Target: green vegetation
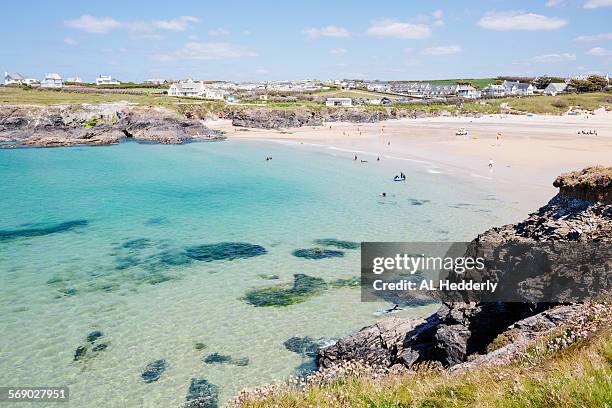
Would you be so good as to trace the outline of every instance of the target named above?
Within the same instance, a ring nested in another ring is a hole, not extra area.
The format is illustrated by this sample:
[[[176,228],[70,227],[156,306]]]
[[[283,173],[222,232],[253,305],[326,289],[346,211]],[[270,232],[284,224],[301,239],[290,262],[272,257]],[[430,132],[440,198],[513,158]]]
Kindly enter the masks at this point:
[[[434,80],[414,81],[416,82],[423,83],[427,82],[433,85],[440,85],[463,84],[468,84],[478,89],[484,88],[486,85],[497,82],[495,78],[479,78],[475,79],[454,79]]]
[[[608,187],[612,182],[612,167],[596,166],[592,166],[580,170],[563,174],[557,177],[553,184],[556,187],[574,187],[578,186],[593,187]]]
[[[242,395],[235,405],[248,408],[317,406],[334,407],[375,407],[396,408],[419,407],[517,407],[547,408],[560,407],[612,407],[612,331],[606,326],[585,340],[581,340],[564,350],[550,353],[537,353],[507,365],[486,367],[454,374],[425,367],[416,372],[394,372],[376,375],[356,367],[330,380],[323,380],[297,391],[295,386],[279,387],[262,396]]]
[[[97,124],[98,119],[95,117],[93,117],[91,118],[85,122],[84,121],[83,127],[88,129],[91,128],[95,127],[98,123]]]

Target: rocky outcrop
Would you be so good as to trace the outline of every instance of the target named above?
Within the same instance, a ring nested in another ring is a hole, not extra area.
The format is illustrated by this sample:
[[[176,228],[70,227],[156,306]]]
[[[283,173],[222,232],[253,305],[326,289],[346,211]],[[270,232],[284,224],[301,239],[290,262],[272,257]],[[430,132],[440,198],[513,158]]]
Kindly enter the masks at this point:
[[[538,333],[548,332],[568,322],[588,308],[589,304],[560,305],[553,303],[527,302],[488,302],[464,301],[446,303],[433,315],[425,319],[387,319],[365,328],[354,334],[340,339],[335,345],[319,350],[318,361],[321,367],[328,368],[345,361],[362,360],[368,363],[385,366],[402,365],[409,368],[419,363],[433,363],[448,367],[472,367],[478,364],[492,364],[512,357],[524,342]],[[610,180],[611,168],[597,167],[582,171],[579,177],[598,180],[588,186],[597,192],[591,191],[581,182],[580,197],[572,187],[565,188],[547,204],[521,222],[488,230],[471,242],[468,251],[475,253],[494,244],[499,245],[510,242],[552,242],[560,246],[564,242],[571,246],[587,243],[612,243],[612,205],[606,202],[612,188]],[[487,349],[504,332],[510,343],[502,349],[487,353]],[[531,290],[545,291],[557,283],[545,281],[536,281]],[[578,276],[588,281],[588,271],[573,269],[568,276]],[[604,288],[609,294],[610,278],[609,269],[604,275],[608,282],[598,282],[599,288]],[[594,259],[598,267],[602,263]]]
[[[218,140],[224,137],[204,126],[202,121],[187,119],[165,108],[131,106],[124,103],[114,104],[50,106],[15,106],[7,105],[0,108],[0,147],[42,146],[46,147],[84,145],[102,145],[119,143],[122,139],[131,138],[138,141],[168,144],[180,144],[195,141]]]
[[[253,109],[243,109],[228,113],[228,118],[232,119],[233,126],[256,128],[268,128],[272,129],[283,128],[292,128],[304,126],[320,126],[327,122],[372,123],[389,119],[396,118],[396,111],[392,109],[377,110],[355,109],[330,109],[324,108],[319,110],[301,109],[283,109],[257,108]]]

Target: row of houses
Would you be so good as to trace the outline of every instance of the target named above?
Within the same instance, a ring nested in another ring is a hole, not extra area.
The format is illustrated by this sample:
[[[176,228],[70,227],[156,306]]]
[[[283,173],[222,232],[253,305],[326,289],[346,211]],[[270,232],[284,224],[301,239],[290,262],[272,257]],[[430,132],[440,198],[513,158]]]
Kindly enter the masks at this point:
[[[39,86],[43,88],[62,88],[66,82],[75,83],[83,83],[82,79],[78,76],[67,78],[65,81],[59,73],[47,73],[43,79],[39,81],[38,79],[32,78],[26,78],[22,75],[18,73],[11,73],[5,72],[4,81],[4,85],[22,85]],[[107,75],[99,75],[96,79],[96,85],[120,85],[121,82],[112,77]]]
[[[171,85],[168,90],[168,96],[200,98],[218,100],[225,100],[229,102],[234,102],[234,97],[227,89],[223,89],[216,87],[211,84],[206,84],[202,81],[194,81],[191,79],[187,79],[187,80],[176,82]]]

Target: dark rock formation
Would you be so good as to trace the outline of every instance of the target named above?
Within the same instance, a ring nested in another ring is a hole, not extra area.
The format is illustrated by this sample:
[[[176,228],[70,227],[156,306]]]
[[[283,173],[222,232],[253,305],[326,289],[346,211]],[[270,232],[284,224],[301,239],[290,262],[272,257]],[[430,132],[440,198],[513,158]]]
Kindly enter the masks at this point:
[[[218,408],[218,398],[219,390],[218,386],[209,382],[205,379],[192,378],[186,399],[187,402],[184,408]]]
[[[293,256],[302,258],[315,260],[336,257],[344,257],[344,252],[336,250],[325,249],[319,248],[312,248],[310,249],[298,249],[292,252]]]
[[[221,260],[231,260],[254,257],[264,255],[268,252],[264,247],[257,245],[248,243],[234,242],[221,242],[223,243],[200,245],[187,248],[185,251],[186,256],[195,260],[207,262]]]
[[[159,359],[150,363],[145,367],[141,376],[145,383],[150,383],[158,380],[166,369],[167,367],[167,363],[165,359]]]
[[[195,141],[218,140],[224,138],[219,134],[209,129],[198,120],[187,119],[170,110],[163,108],[129,106],[122,103],[115,104],[48,106],[7,105],[0,107],[0,140],[11,143],[0,145],[3,149],[26,146],[40,146],[49,147],[62,146],[115,144],[126,138],[131,138],[138,141],[168,144],[180,144]]]
[[[347,360],[362,360],[372,364],[388,366],[399,364],[409,367],[422,362],[436,363],[446,367],[472,366],[506,358],[516,350],[518,339],[524,339],[546,330],[551,330],[565,322],[586,306],[584,304],[563,306],[553,303],[525,302],[477,302],[469,301],[446,303],[433,315],[426,319],[400,318],[389,318],[367,327],[354,334],[341,339],[334,345],[318,350],[318,360],[321,367],[329,367]],[[612,190],[612,169],[598,167],[562,176],[555,181],[555,185],[561,187],[561,192],[547,204],[521,222],[488,230],[469,244],[468,253],[473,254],[496,245],[498,249],[507,243],[526,243],[549,242],[559,245],[577,245],[581,243],[605,243],[609,249],[612,239],[612,204],[607,202]],[[487,354],[487,348],[500,334],[510,330],[515,338],[503,351],[496,351]],[[538,291],[545,292],[558,283],[552,281],[542,280],[528,283],[532,286],[527,293]],[[610,293],[610,274],[608,268],[602,277],[608,281],[597,281],[592,287]],[[578,271],[574,267],[571,273],[561,278],[582,278],[588,281],[592,277],[582,268]],[[596,258],[580,260],[587,263],[591,260],[597,268],[602,263]],[[604,264],[610,262],[610,258],[602,260]],[[553,264],[559,258],[551,257]],[[598,293],[594,290],[591,297]]]

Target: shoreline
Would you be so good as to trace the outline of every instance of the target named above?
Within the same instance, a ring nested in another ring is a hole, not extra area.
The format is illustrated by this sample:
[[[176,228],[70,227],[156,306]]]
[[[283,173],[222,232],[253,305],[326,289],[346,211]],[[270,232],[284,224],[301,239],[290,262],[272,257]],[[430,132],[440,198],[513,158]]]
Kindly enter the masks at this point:
[[[302,145],[343,153],[348,158],[365,155],[369,161],[378,157],[383,161],[400,162],[405,161],[423,165],[425,171],[430,173],[461,175],[469,179],[481,181],[479,185],[490,183],[519,200],[527,200],[541,205],[555,190],[551,184],[555,177],[562,173],[594,165],[610,165],[610,153],[612,149],[612,113],[602,109],[593,114],[572,116],[524,115],[487,115],[479,118],[467,117],[433,117],[417,119],[396,119],[375,123],[360,124],[335,122],[316,127],[305,127],[277,130],[234,127],[229,119],[203,122],[212,129],[224,131],[228,140],[250,140]],[[598,135],[578,135],[579,130],[596,130]],[[460,128],[468,129],[468,136],[456,136],[455,132]],[[487,167],[490,159],[494,161],[492,170]],[[502,136],[497,139],[498,131]]]

